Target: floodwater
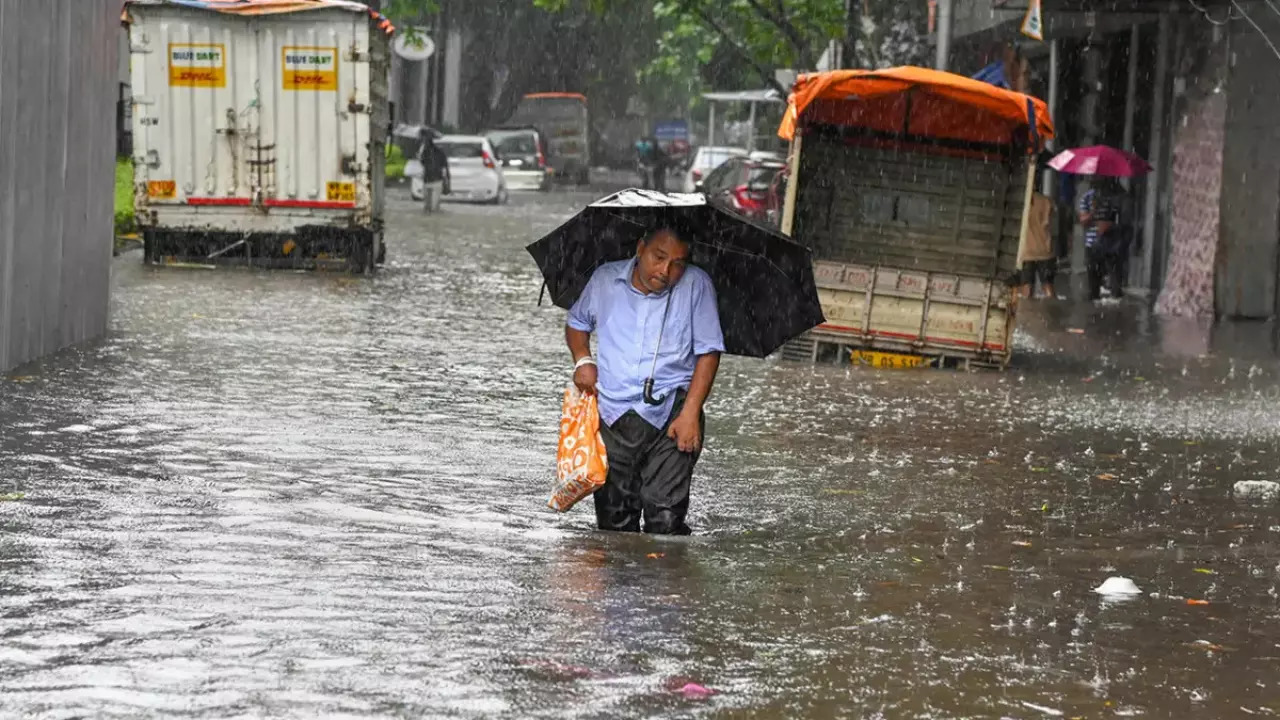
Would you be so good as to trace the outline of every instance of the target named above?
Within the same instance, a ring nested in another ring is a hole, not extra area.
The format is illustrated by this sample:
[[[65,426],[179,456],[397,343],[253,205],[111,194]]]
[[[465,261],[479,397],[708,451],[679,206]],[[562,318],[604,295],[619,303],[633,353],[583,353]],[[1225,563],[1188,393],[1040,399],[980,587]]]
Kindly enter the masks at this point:
[[[728,358],[709,409],[709,442],[695,482],[692,539],[668,540],[594,533],[588,503],[563,517],[546,510],[561,393],[570,373],[560,310],[536,306],[539,282],[522,246],[570,215],[590,194],[519,196],[509,208],[454,207],[428,217],[394,191],[388,268],[373,280],[324,274],[146,269],[134,254],[117,260],[113,330],[108,338],[0,380],[0,715],[11,717],[213,717],[676,718],[1243,717],[1280,715],[1280,509],[1231,497],[1236,480],[1280,480],[1280,367],[1267,340],[1212,337],[1199,327],[1159,327],[1129,306],[1038,305],[1025,312],[1017,365],[1006,372],[884,371]],[[1130,577],[1144,593],[1125,602],[1103,599],[1091,591],[1111,575]]]

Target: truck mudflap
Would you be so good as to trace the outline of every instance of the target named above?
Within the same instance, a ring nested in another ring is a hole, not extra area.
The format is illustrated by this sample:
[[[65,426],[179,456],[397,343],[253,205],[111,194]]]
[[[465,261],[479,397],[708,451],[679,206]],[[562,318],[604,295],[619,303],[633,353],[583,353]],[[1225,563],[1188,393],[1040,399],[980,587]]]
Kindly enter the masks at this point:
[[[289,232],[236,232],[194,229],[147,229],[143,233],[145,263],[155,265],[191,265],[212,266],[223,265],[280,269],[333,269],[358,273],[373,272],[383,259],[382,232],[369,228],[348,228],[319,225],[301,227]]]
[[[833,345],[846,362],[849,351],[861,349],[935,357],[945,364],[949,359],[1004,368],[1010,357],[1016,301],[1013,289],[998,280],[944,273],[916,271],[868,265],[815,262],[815,278],[826,322],[809,332],[796,347],[791,348],[787,357],[800,357],[808,349],[816,360],[824,345]]]

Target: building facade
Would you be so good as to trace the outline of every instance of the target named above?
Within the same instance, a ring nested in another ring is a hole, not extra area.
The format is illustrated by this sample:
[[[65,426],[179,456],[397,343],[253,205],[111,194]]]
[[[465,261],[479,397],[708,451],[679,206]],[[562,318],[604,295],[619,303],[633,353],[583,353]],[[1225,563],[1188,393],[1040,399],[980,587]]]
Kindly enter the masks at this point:
[[[1271,45],[1280,43],[1280,17],[1261,0],[1191,3],[1162,0],[1043,0],[1044,42],[1023,36],[1019,31],[1025,10],[999,0],[955,0],[951,70],[969,75],[1010,50],[1027,67],[1026,90],[1050,102],[1058,130],[1057,148],[1104,144],[1134,150],[1156,168],[1149,176],[1127,183],[1126,213],[1136,232],[1129,259],[1129,287],[1150,297],[1158,311],[1169,315],[1267,319],[1277,314],[1280,267],[1280,151],[1280,125],[1271,120],[1280,101],[1280,56]],[[1088,185],[1087,178],[1076,184],[1050,173],[1044,187],[1059,199],[1061,210]],[[1083,268],[1083,247],[1072,242],[1072,265]],[[1059,232],[1072,233],[1067,222]]]

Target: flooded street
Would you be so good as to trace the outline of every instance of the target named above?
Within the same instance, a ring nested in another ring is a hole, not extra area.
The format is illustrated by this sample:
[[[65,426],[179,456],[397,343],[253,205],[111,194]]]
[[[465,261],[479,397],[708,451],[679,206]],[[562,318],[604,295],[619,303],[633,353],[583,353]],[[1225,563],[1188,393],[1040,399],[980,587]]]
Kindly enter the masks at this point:
[[[592,193],[516,196],[508,208],[446,206],[443,214],[424,216],[401,188],[390,195],[388,267],[373,279],[330,274],[146,269],[136,254],[117,259],[110,337],[0,378],[0,711],[6,717],[254,717],[643,718],[1274,717],[1280,714],[1280,504],[1232,497],[1237,480],[1280,481],[1280,368],[1261,328],[1224,329],[1207,341],[1195,328],[1156,327],[1128,306],[1036,305],[1023,313],[1016,364],[1008,372],[886,371],[727,358],[708,408],[708,444],[693,485],[692,539],[666,540],[595,533],[589,502],[562,517],[547,510],[561,395],[571,373],[561,310],[537,304],[540,279],[523,246],[569,217]],[[1091,590],[1115,575],[1133,578],[1143,594],[1124,603],[1102,599]],[[678,692],[689,682],[714,690],[708,698]]]

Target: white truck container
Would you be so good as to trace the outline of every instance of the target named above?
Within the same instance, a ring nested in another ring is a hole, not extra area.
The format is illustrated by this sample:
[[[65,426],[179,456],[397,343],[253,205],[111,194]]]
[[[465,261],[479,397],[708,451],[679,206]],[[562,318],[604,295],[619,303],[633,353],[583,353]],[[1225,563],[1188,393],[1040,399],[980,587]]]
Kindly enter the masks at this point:
[[[136,215],[144,239],[146,262],[217,262],[273,267],[345,266],[356,271],[371,271],[382,256],[390,24],[361,4],[342,0],[320,0],[283,7],[267,3],[187,2],[181,5],[162,0],[135,0],[126,6],[131,55]]]

